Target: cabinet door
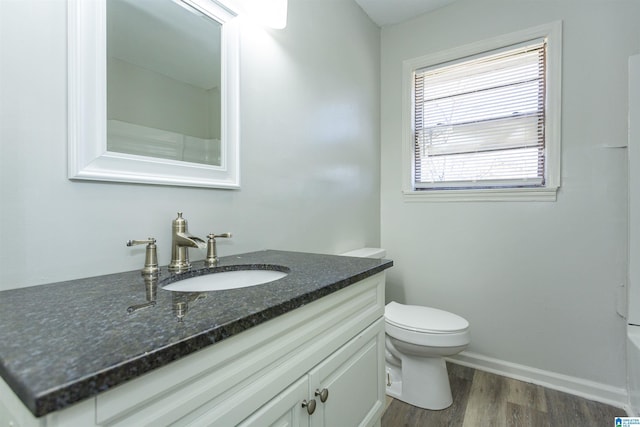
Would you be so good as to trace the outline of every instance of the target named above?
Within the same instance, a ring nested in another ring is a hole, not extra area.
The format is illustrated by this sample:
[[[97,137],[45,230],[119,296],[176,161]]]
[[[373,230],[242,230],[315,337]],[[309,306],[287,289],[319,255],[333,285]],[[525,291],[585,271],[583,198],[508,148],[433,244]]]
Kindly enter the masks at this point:
[[[343,427],[375,425],[381,417],[385,402],[384,379],[384,320],[379,319],[311,371],[309,375],[309,396],[316,399],[317,405],[315,413],[309,417],[312,426],[339,426]],[[325,402],[321,402],[321,394],[326,388],[327,394]]]
[[[296,426],[309,427],[309,416],[301,404],[303,400],[308,399],[308,377],[304,376],[275,397],[238,425],[242,427],[291,427]]]

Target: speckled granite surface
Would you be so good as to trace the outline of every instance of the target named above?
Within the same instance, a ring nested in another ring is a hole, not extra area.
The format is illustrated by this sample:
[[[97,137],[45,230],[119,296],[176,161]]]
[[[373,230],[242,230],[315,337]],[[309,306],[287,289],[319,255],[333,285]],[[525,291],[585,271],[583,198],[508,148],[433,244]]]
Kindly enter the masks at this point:
[[[95,395],[212,344],[299,307],[391,267],[392,261],[268,250],[221,258],[218,269],[230,269],[239,265],[250,265],[254,268],[276,265],[291,270],[285,278],[263,285],[233,290],[199,293],[178,293],[161,289],[162,285],[175,280],[175,276],[163,268],[158,283],[144,279],[138,271],[121,273],[0,292],[0,374],[35,416],[41,416]],[[191,271],[203,268],[202,262],[195,262]]]

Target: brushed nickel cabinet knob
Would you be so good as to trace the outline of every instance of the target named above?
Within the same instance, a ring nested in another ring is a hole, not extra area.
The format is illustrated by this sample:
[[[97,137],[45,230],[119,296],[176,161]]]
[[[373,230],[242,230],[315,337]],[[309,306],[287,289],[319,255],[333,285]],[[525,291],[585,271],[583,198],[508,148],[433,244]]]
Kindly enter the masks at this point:
[[[304,409],[305,407],[309,415],[313,414],[315,411],[316,407],[316,403],[315,399],[311,399],[310,401],[304,400],[303,399],[302,406]]]
[[[322,390],[316,389],[315,394],[315,396],[320,397],[320,400],[323,404],[328,398],[329,392],[327,388],[323,388]]]

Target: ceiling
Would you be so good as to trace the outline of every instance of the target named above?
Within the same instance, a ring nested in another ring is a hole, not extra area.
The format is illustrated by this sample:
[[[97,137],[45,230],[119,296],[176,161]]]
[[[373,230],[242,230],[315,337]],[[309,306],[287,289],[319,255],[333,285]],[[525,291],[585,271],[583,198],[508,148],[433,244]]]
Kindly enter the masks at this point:
[[[434,10],[452,3],[457,0],[355,0],[367,14],[375,24],[381,27],[396,24],[413,18],[420,15]]]

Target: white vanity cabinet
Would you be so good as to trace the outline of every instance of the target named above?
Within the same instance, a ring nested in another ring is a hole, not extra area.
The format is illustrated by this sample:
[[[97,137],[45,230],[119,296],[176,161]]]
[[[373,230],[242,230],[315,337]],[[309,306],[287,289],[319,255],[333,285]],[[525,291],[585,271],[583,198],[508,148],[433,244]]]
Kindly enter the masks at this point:
[[[63,426],[156,426],[165,425],[188,426],[341,426],[368,426],[379,425],[385,402],[384,379],[384,271],[270,320],[83,402],[39,419],[24,417],[25,407],[5,406],[4,410],[13,415],[14,425]],[[4,415],[0,404],[0,418]],[[315,403],[315,411],[309,407]]]

